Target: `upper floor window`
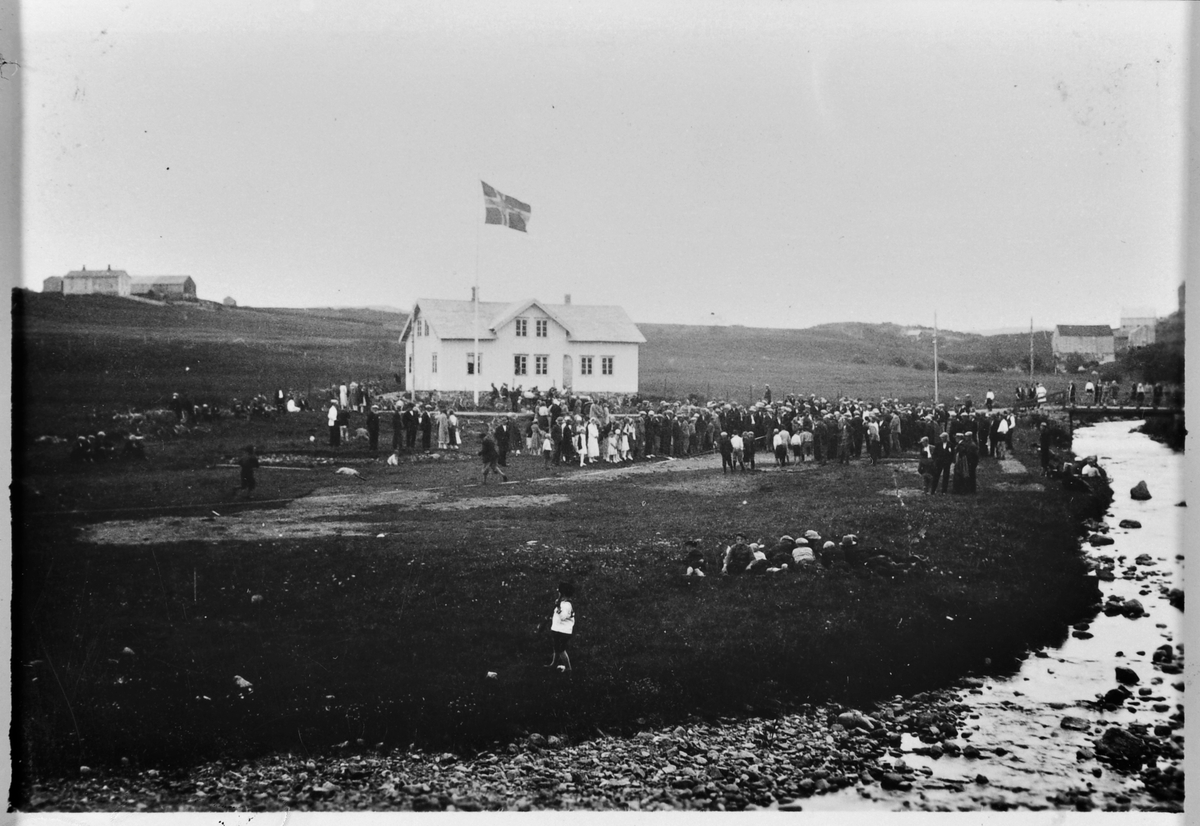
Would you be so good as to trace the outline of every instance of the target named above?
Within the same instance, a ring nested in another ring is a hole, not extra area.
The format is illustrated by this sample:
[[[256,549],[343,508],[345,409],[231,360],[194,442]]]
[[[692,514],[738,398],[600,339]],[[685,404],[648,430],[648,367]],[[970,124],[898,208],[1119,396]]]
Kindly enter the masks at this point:
[[[518,337],[527,337],[527,319],[523,318],[517,318],[515,321],[515,335]]]
[[[536,337],[548,337],[548,319],[536,319]]]

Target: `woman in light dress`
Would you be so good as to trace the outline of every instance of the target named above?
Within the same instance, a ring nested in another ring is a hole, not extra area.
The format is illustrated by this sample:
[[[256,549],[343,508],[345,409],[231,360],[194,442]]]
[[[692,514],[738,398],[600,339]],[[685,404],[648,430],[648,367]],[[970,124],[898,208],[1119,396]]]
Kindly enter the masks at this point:
[[[589,462],[594,462],[600,460],[600,453],[599,449],[600,443],[598,422],[594,419],[590,419],[587,425],[587,458]]]

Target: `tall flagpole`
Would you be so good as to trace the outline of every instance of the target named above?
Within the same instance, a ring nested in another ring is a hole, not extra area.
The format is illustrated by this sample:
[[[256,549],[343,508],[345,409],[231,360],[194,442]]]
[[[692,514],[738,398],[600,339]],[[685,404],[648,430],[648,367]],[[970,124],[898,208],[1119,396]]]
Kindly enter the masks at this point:
[[[474,320],[474,350],[472,356],[474,364],[474,405],[478,409],[479,401],[479,377],[481,366],[480,354],[478,349],[479,333],[479,270],[481,225],[477,223],[477,243],[476,252],[475,285],[473,290]]]
[[[934,316],[934,338],[933,342],[934,348],[934,402],[936,405],[939,401],[938,366],[938,339],[937,316],[935,311]]]
[[[1034,379],[1034,362],[1033,319],[1031,316],[1030,333],[1030,380],[1032,385]]]

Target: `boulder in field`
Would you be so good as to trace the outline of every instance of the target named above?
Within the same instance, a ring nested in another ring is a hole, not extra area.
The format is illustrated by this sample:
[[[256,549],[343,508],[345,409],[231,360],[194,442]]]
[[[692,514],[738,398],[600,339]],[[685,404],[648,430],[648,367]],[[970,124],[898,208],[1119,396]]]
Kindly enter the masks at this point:
[[[1096,753],[1117,764],[1140,764],[1147,753],[1147,745],[1142,739],[1127,731],[1119,728],[1109,728],[1096,743]]]
[[[1104,695],[1104,702],[1109,705],[1121,706],[1126,700],[1132,696],[1132,692],[1123,686],[1119,686],[1110,690]]]
[[[1161,663],[1172,662],[1174,659],[1174,650],[1172,645],[1168,644],[1164,644],[1156,649],[1152,657],[1153,663]]]
[[[1112,538],[1096,532],[1089,537],[1088,542],[1094,547],[1110,545],[1114,544],[1114,540]]]
[[[1065,729],[1077,731],[1087,731],[1090,727],[1089,721],[1073,716],[1065,716],[1061,722],[1061,727]]]
[[[1117,666],[1115,670],[1117,681],[1124,685],[1131,685],[1136,684],[1141,681],[1136,672],[1131,668],[1124,666]]]
[[[838,715],[837,722],[848,730],[861,729],[868,731],[872,730],[877,726],[871,718],[856,710],[850,710]]]
[[[1131,489],[1130,494],[1131,498],[1138,501],[1144,501],[1152,498],[1145,481],[1141,481]]]
[[[1145,615],[1144,607],[1140,601],[1136,599],[1125,600],[1121,607],[1121,613],[1128,618],[1134,619]]]
[[[1140,521],[1128,519],[1124,519],[1119,522],[1119,527],[1127,529],[1138,529],[1142,527]]]

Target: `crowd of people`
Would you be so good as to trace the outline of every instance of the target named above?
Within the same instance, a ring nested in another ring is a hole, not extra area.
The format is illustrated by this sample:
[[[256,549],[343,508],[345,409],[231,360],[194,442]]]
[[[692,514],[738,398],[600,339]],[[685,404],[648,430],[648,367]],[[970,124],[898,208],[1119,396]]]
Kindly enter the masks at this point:
[[[855,534],[844,535],[840,541],[824,540],[814,529],[780,537],[776,542],[769,544],[761,540],[748,543],[746,533],[737,533],[733,542],[717,553],[706,553],[697,540],[689,541],[684,563],[685,576],[705,577],[718,573],[723,576],[754,574],[796,573],[815,566],[826,568],[845,567],[861,567],[886,573],[907,572],[925,567],[928,559],[914,554],[867,548]]]

